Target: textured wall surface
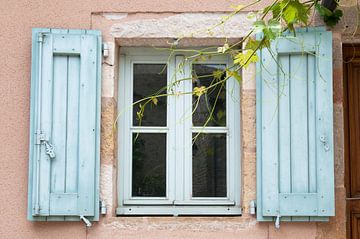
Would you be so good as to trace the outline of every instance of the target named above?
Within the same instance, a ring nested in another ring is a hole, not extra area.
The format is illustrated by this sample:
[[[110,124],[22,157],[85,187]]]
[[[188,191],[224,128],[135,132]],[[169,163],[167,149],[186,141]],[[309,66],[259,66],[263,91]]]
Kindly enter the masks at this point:
[[[167,38],[176,37],[176,32],[180,29],[191,29],[192,21],[181,21],[190,18],[202,27],[213,21],[213,17],[230,10],[229,5],[249,2],[244,0],[235,1],[223,0],[155,0],[151,1],[141,0],[98,0],[60,1],[40,0],[36,1],[24,0],[18,1],[0,0],[0,54],[2,58],[0,72],[0,124],[2,128],[0,135],[0,187],[2,203],[0,205],[0,238],[75,238],[200,238],[333,238],[345,238],[345,202],[343,150],[342,62],[341,42],[359,42],[359,35],[352,36],[356,19],[353,0],[346,1],[349,7],[344,7],[346,14],[341,24],[334,29],[334,105],[336,197],[336,217],[332,218],[329,223],[282,223],[280,230],[275,230],[273,223],[259,223],[249,214],[248,205],[250,200],[255,199],[255,162],[256,158],[255,117],[255,70],[252,65],[244,74],[241,105],[242,123],[243,170],[242,175],[244,215],[240,217],[114,217],[116,205],[116,144],[117,140],[113,125],[117,113],[116,109],[118,64],[118,47],[122,45],[139,45],[164,44],[165,40],[155,38]],[[91,228],[86,230],[82,222],[30,222],[26,220],[28,163],[29,115],[31,50],[31,29],[34,27],[101,29],[104,35],[104,40],[110,44],[110,56],[103,62],[101,168],[101,196],[107,201],[109,213]],[[244,16],[238,16],[227,33],[219,32],[215,33],[216,37],[240,37],[248,28],[250,23],[245,20]],[[200,40],[192,42],[198,44],[216,42],[216,39]],[[163,32],[160,27],[168,29]],[[196,37],[207,37],[201,34]],[[180,22],[179,26],[173,25]]]

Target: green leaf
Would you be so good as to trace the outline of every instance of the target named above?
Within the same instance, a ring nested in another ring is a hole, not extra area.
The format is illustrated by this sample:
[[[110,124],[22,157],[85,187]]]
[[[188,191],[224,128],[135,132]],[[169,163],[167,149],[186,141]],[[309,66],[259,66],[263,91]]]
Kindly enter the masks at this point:
[[[252,50],[246,50],[245,53],[243,53],[241,52],[236,55],[234,59],[234,64],[237,64],[245,68],[247,68],[248,67],[250,63],[254,63],[258,61],[258,57],[254,51]]]
[[[273,17],[274,19],[278,19],[279,20],[278,18],[281,13],[281,9],[282,11],[280,4],[281,3],[276,3],[276,4],[272,6],[271,11],[272,9]]]
[[[273,33],[274,33],[274,35],[278,36],[280,35],[282,31],[282,27],[280,21],[274,19],[270,19],[272,20],[269,20],[268,25],[269,30]]]
[[[336,9],[336,10],[332,12],[332,11],[325,7],[320,4],[316,3],[315,8],[322,17],[327,26],[333,27],[334,26],[338,23],[343,15],[343,13],[340,9]]]
[[[245,46],[245,50],[249,50],[250,49],[254,51],[261,49],[265,47],[269,47],[270,46],[270,42],[268,38],[264,37],[263,40],[254,40],[253,38],[249,38],[249,39]]]
[[[242,80],[242,77],[240,76],[238,71],[232,71],[232,75],[240,84]]]
[[[245,47],[246,50],[252,49],[250,50],[256,51],[258,49],[261,42],[260,40],[256,40],[252,38],[249,38],[249,39],[246,44]]]
[[[315,8],[319,13],[320,15],[324,17],[327,16],[331,16],[333,14],[332,11],[331,11],[325,7],[318,3],[316,3]]]
[[[300,3],[299,0],[284,0],[279,4],[280,8],[282,11],[282,17],[291,29],[292,27],[293,29],[293,24],[300,22],[305,23],[303,24],[307,25],[308,18],[309,16],[309,12],[305,4]]]
[[[336,9],[338,10],[335,10],[331,16],[326,16],[324,17],[324,21],[326,24],[327,25],[331,27],[335,26],[341,19],[342,15],[343,17],[343,13],[340,9]]]
[[[258,20],[259,21],[255,21],[253,24],[253,31],[255,34],[258,33],[263,32],[263,31],[266,27],[265,22],[262,20]]]

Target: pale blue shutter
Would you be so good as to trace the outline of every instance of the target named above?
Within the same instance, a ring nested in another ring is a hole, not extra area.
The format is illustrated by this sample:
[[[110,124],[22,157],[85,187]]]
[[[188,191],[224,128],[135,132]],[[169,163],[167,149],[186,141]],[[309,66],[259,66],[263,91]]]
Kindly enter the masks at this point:
[[[271,45],[271,51],[264,49],[259,52],[260,60],[257,65],[257,217],[259,221],[272,220],[279,216],[284,220],[300,221],[313,220],[322,220],[334,215],[334,188],[333,111],[332,86],[332,34],[320,28],[298,30],[295,38],[293,34],[278,38]]]
[[[101,36],[99,31],[84,30],[33,29],[32,46],[31,106],[29,160],[29,179],[28,220],[78,220],[80,216],[85,216],[92,220],[98,220],[99,214],[99,182],[100,142],[100,103],[101,81]]]

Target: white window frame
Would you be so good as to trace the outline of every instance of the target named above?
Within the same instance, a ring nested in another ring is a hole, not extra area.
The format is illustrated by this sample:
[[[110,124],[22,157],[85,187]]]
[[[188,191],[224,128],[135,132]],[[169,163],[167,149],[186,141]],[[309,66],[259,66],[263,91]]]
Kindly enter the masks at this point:
[[[135,47],[120,48],[119,66],[118,123],[118,207],[116,211],[117,215],[241,215],[241,159],[240,104],[240,85],[233,76],[226,83],[226,127],[192,127],[191,117],[192,101],[192,94],[187,94],[167,97],[167,125],[163,127],[156,127],[146,126],[142,127],[132,126],[133,115],[132,111],[133,81],[133,64],[138,63],[156,63],[167,64],[167,70],[168,84],[177,79],[181,79],[190,76],[192,63],[186,59],[186,52],[181,52],[170,56],[168,51]],[[227,160],[226,165],[227,197],[214,197],[192,198],[192,139],[192,134],[197,132],[206,133],[227,133]],[[166,158],[166,197],[132,197],[131,193],[132,167],[132,132],[151,133],[166,133],[167,137]],[[224,56],[218,56],[204,62],[199,62],[195,64],[224,64],[228,67],[232,66],[231,58]],[[175,90],[177,92],[192,92],[192,84],[189,79],[178,84]],[[178,70],[181,63],[183,71]]]

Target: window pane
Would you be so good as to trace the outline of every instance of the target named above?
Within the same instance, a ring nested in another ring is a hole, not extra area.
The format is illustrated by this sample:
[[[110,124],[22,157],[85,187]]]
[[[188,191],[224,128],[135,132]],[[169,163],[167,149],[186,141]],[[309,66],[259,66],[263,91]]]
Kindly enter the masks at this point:
[[[163,88],[167,86],[167,73],[166,64],[134,64],[133,69],[133,103],[152,95],[162,93],[166,93],[166,89]],[[167,102],[166,97],[159,97],[156,106],[152,103],[148,104],[145,109],[141,122],[141,126],[166,126]],[[133,112],[133,125],[138,126],[140,122],[137,113],[139,110],[139,104],[134,105]],[[144,105],[145,101],[141,103]]]
[[[155,197],[166,197],[166,134],[144,133],[133,133],[133,147],[132,180],[132,196]]]
[[[205,126],[226,126],[226,96],[225,83],[213,87],[208,90],[207,94],[202,95],[200,98],[194,95],[193,98],[193,126],[204,126],[207,120],[211,117],[209,121]],[[220,74],[215,77],[213,76],[214,72],[225,69],[226,65],[212,64],[194,64],[192,68],[193,82],[193,88],[202,86],[207,87],[214,83],[224,79],[225,74],[220,75]],[[214,105],[216,107],[213,109]],[[212,110],[214,112],[211,114]]]
[[[192,148],[192,193],[193,197],[227,197],[226,176],[226,134],[215,133],[213,134],[201,134],[196,138]],[[194,138],[198,134],[193,134]]]

